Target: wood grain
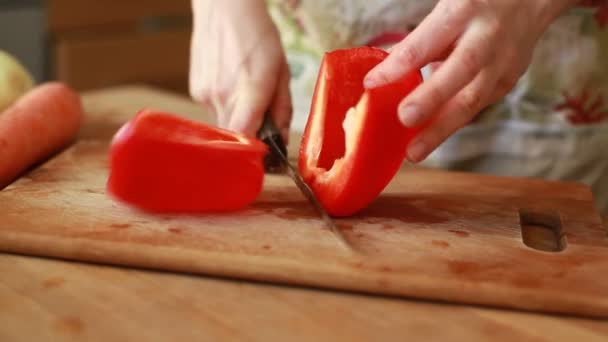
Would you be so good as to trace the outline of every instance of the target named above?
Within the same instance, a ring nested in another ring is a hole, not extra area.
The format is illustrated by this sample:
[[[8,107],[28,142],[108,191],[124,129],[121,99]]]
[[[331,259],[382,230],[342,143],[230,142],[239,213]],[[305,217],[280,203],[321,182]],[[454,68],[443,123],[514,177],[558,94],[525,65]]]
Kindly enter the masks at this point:
[[[0,341],[170,341],[392,341],[401,339],[431,341],[603,341],[608,337],[608,322],[599,321],[408,300],[234,281],[196,276],[151,272],[0,254],[0,276],[0,287]]]
[[[589,188],[575,184],[491,177],[438,171],[414,170],[399,175],[379,200],[359,216],[337,222],[348,236],[365,254],[353,255],[338,248],[338,244],[286,177],[268,176],[263,194],[250,209],[231,215],[210,215],[186,217],[146,215],[112,201],[104,192],[108,135],[142,106],[156,106],[209,120],[197,107],[177,96],[164,97],[159,93],[143,89],[122,88],[118,90],[89,94],[85,102],[89,115],[79,143],[0,193],[0,249],[13,252],[259,280],[423,298],[535,310],[606,316],[608,307],[608,279],[597,276],[608,271],[606,238],[599,216],[593,209]],[[521,207],[542,211],[559,210],[568,245],[565,251],[557,254],[534,251],[522,244],[518,212]],[[109,102],[110,94],[123,94]]]

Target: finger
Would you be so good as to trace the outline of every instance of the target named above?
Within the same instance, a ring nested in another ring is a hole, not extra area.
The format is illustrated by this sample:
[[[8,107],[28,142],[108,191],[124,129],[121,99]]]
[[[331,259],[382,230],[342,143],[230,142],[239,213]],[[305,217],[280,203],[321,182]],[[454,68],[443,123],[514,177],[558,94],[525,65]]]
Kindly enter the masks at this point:
[[[247,80],[245,85],[240,84],[235,91],[238,95],[235,101],[235,108],[231,115],[228,127],[229,129],[252,137],[256,135],[257,130],[261,125],[265,112],[270,104],[271,98],[267,93],[270,92],[261,85],[257,86],[258,83]]]
[[[230,87],[224,82],[218,82],[220,70],[225,70],[222,74],[224,80],[232,79],[232,77],[226,75],[225,59],[221,58],[224,51],[222,38],[218,40],[215,48],[210,50],[205,48],[205,44],[208,43],[208,36],[218,36],[217,31],[217,25],[210,25],[203,31],[198,28],[194,29],[192,35],[190,43],[191,47],[190,51],[189,86],[189,90],[191,98],[200,104],[205,111],[215,114],[216,121],[216,125],[222,128],[228,128],[230,118],[230,114],[227,91]],[[206,67],[213,64],[214,68]]]
[[[481,73],[465,88],[446,104],[439,113],[413,141],[408,149],[407,156],[408,160],[415,163],[423,160],[436,148],[451,135],[456,131],[466,125],[483,108],[488,104],[491,95],[497,79],[495,69],[491,68],[487,68]]]
[[[284,62],[277,86],[277,90],[271,108],[271,114],[276,126],[281,132],[281,133],[286,145],[289,141],[289,129],[292,117],[293,108],[289,85],[290,79],[290,74],[288,65]]]
[[[478,24],[482,27],[472,26],[462,38],[462,42],[457,47],[453,53],[429,79],[423,83],[401,102],[399,109],[399,119],[406,127],[415,127],[421,124],[440,109],[444,105],[476,77],[493,54],[491,35],[483,28],[484,24]]]
[[[221,98],[213,96],[209,96],[208,99],[210,105],[216,115],[218,127],[226,129],[229,127],[231,115],[231,112],[225,102]]]
[[[200,41],[199,34],[197,30],[193,30],[191,37],[189,53],[189,70],[188,81],[189,93],[192,99],[198,102],[203,102],[204,98],[203,99],[202,80],[202,66],[201,59],[205,58],[201,54],[201,50],[199,42]]]
[[[280,63],[275,67],[266,70],[252,68],[248,68],[241,72],[235,91],[236,96],[234,108],[230,120],[229,129],[249,136],[254,137],[261,126],[266,111],[270,108],[278,81],[277,76],[273,77],[268,77],[268,75],[278,75],[280,68]],[[245,70],[253,70],[248,72]]]
[[[370,71],[364,79],[364,86],[369,89],[379,87],[396,81],[410,72],[421,68],[431,62],[442,58],[464,30],[467,22],[471,15],[472,7],[465,2],[449,2],[441,1],[416,29],[411,32],[406,38],[392,48],[389,56]]]

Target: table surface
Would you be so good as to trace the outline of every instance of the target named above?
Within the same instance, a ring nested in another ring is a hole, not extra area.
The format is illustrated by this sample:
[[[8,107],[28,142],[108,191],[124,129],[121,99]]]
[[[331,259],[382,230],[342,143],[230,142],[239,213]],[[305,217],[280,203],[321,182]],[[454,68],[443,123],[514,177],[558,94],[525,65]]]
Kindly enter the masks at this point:
[[[4,254],[0,256],[0,341],[102,341],[143,340],[147,341],[184,340],[343,340],[356,341],[407,338],[430,340],[548,340],[604,341],[608,339],[608,322],[469,306],[291,287],[181,274],[147,271]],[[157,107],[197,110],[178,96],[142,88],[141,98],[128,100],[132,107],[148,102]],[[120,88],[84,94],[85,105],[108,106],[105,110],[121,105]]]

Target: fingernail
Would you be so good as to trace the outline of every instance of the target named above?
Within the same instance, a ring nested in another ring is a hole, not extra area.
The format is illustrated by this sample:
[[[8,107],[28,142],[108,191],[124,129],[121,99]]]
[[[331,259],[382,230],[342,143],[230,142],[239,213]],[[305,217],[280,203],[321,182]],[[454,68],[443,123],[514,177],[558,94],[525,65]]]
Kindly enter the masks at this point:
[[[364,80],[364,87],[367,89],[373,88],[377,86],[378,85],[378,81],[372,74],[371,76],[367,76]]]
[[[422,114],[415,105],[407,105],[399,108],[399,116],[400,120],[404,126],[409,127],[413,127],[417,126],[422,119]]]
[[[417,163],[426,157],[427,149],[427,148],[426,144],[422,141],[415,141],[408,149],[408,154],[407,152],[408,160],[411,162]]]

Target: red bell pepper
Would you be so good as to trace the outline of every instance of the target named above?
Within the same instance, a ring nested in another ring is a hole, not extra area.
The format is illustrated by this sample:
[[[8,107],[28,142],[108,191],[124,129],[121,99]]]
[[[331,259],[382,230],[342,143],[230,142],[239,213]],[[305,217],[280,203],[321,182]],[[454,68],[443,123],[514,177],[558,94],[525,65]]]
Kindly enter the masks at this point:
[[[369,205],[383,190],[398,171],[406,155],[406,148],[413,137],[419,132],[420,128],[406,128],[398,121],[397,110],[399,102],[423,81],[420,71],[412,72],[398,81],[386,86],[370,90],[364,90],[363,83],[364,76],[389,54],[383,50],[371,47],[358,47],[329,52],[324,55],[314,92],[311,110],[304,133],[299,155],[299,169],[305,181],[312,189],[329,214],[336,216],[346,216],[354,214]]]
[[[262,189],[264,173],[263,159],[267,151],[266,145],[257,139],[253,139],[228,131],[166,113],[150,110],[142,110],[116,133],[110,148],[110,175],[108,181],[108,192],[118,199],[141,209],[154,212],[204,212],[236,210],[244,207],[254,200]]]

